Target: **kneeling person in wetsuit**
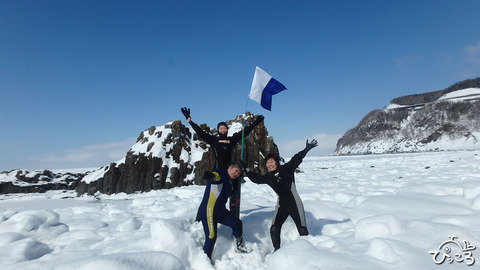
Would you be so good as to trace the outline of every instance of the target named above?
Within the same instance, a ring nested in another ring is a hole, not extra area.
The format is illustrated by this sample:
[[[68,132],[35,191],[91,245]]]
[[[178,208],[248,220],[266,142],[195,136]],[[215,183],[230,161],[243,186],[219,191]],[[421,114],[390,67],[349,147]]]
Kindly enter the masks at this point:
[[[281,241],[280,238],[281,227],[290,215],[294,221],[300,235],[308,235],[303,204],[296,189],[294,175],[296,168],[299,166],[309,150],[317,146],[318,142],[314,139],[309,143],[307,139],[305,149],[294,155],[288,163],[280,166],[278,154],[270,154],[265,157],[266,166],[269,172],[263,175],[255,174],[247,169],[247,177],[253,182],[259,184],[267,184],[277,193],[278,199],[270,230],[271,238],[275,251],[279,249]]]
[[[209,258],[211,257],[217,236],[217,227],[218,223],[231,227],[233,231],[233,234],[236,239],[236,251],[244,253],[248,251],[244,245],[242,236],[243,232],[241,220],[235,216],[232,212],[226,209],[225,205],[232,191],[232,180],[236,182],[242,172],[241,167],[237,164],[230,164],[227,170],[220,169],[216,169],[212,172],[205,172],[204,179],[208,180],[203,198],[199,209],[200,215],[204,230],[205,236],[205,243],[203,249]]]

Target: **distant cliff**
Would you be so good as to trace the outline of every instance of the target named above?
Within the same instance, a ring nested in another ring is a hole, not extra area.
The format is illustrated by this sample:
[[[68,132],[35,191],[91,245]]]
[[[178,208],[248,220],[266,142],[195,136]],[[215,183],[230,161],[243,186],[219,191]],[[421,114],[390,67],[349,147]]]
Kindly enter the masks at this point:
[[[446,89],[417,95],[406,96],[393,99],[388,107],[384,110],[373,110],[364,117],[356,127],[348,131],[337,143],[335,154],[343,155],[356,154],[391,153],[408,152],[452,150],[469,149],[480,149],[480,78],[457,83]]]

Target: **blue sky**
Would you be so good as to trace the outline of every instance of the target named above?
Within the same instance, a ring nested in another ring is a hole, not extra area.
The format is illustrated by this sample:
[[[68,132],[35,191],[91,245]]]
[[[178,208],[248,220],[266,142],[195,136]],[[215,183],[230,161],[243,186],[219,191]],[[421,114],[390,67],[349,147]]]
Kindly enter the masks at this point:
[[[320,145],[311,155],[331,154],[339,137],[352,128],[371,110],[384,108],[395,97],[443,89],[459,81],[480,76],[480,1],[471,0],[447,1],[230,1],[21,1],[0,1],[0,171],[18,168],[30,169],[91,167],[102,166],[122,158],[143,129],[180,119],[186,123],[179,109],[184,106],[191,107],[193,121],[214,125],[244,112],[255,68],[259,66],[289,89],[273,97],[272,112],[266,111],[253,101],[248,102],[248,110],[256,114],[263,114],[269,134],[274,137],[283,156],[288,157],[304,147],[305,138],[319,138]]]

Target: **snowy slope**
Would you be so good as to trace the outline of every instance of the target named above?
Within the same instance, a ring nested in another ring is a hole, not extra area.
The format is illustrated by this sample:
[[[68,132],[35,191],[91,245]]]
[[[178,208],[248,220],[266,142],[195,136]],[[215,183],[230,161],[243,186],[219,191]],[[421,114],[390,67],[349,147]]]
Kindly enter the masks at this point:
[[[458,102],[463,101],[467,101],[471,100],[480,99],[480,88],[466,88],[468,89],[464,89],[451,92],[446,94],[442,96],[432,103],[444,101]],[[391,103],[384,109],[389,110],[409,107],[417,107],[414,105],[401,105],[393,103]],[[418,104],[418,106],[422,105],[422,106],[426,104]]]
[[[466,88],[468,89],[464,89],[448,93],[438,99],[437,101],[444,101],[446,100],[454,102],[462,101],[466,101],[474,99],[480,99],[480,88]]]
[[[296,174],[297,189],[304,203],[310,236],[299,237],[292,220],[288,219],[282,230],[282,248],[274,253],[269,235],[269,229],[276,202],[276,196],[268,186],[254,184],[248,180],[242,188],[241,216],[244,224],[244,236],[253,253],[238,254],[233,251],[231,231],[227,227],[219,226],[219,236],[213,255],[213,266],[202,251],[204,237],[201,224],[192,222],[205,189],[201,186],[190,186],[139,194],[124,194],[75,197],[74,193],[56,191],[43,194],[0,195],[0,269],[79,269],[83,270],[164,269],[363,269],[477,269],[480,263],[480,190],[480,151],[444,152],[361,156],[307,157],[300,166],[301,172]],[[443,251],[441,246],[451,236],[457,236],[455,240],[463,246],[466,240],[471,249],[463,251],[452,243],[448,245],[452,250],[448,255],[455,259],[451,263],[440,255],[434,259],[432,253]]]

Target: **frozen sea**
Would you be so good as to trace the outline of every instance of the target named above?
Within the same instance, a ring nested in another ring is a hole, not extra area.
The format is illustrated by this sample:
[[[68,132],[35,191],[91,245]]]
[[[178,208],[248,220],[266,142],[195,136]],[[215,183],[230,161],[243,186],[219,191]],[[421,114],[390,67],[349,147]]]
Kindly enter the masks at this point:
[[[154,269],[363,269],[474,269],[480,267],[480,151],[467,151],[359,156],[306,157],[296,176],[296,185],[305,207],[309,235],[300,237],[292,220],[287,218],[281,233],[282,247],[274,253],[269,234],[269,230],[277,198],[275,193],[266,185],[257,185],[247,180],[242,186],[241,216],[244,226],[244,237],[252,252],[247,254],[235,253],[231,229],[220,225],[217,242],[210,262],[202,250],[204,236],[201,224],[193,221],[205,186],[192,186],[134,194],[120,194],[76,197],[74,192],[53,191],[41,194],[18,194],[0,195],[0,269],[70,269],[93,270]]]

